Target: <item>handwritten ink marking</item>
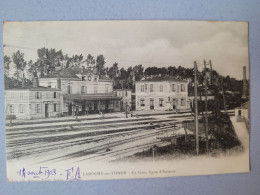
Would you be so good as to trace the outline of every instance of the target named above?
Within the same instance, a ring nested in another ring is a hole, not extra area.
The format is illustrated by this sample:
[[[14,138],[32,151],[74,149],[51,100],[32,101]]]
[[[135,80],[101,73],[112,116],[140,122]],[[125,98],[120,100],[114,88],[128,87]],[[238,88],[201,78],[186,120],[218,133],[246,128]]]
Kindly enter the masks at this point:
[[[80,170],[78,166],[74,179],[78,180],[81,179],[80,174]]]
[[[60,173],[58,173],[56,169],[53,169],[48,167],[40,166],[38,170],[34,170],[26,169],[24,167],[17,172],[16,173],[20,176],[24,178],[37,179],[47,179],[55,176],[56,175],[61,175],[61,176],[65,175],[66,180],[72,181],[75,180],[79,180],[83,177],[81,177],[80,167],[72,167],[69,169],[66,170],[64,175],[64,172]],[[83,174],[84,176],[84,173]]]
[[[69,180],[71,178],[69,178],[71,174],[71,170],[73,173],[73,167],[70,169],[65,170],[67,173],[67,179],[65,180]]]
[[[74,172],[74,167],[71,168],[66,170],[65,170],[67,174],[66,180],[80,180],[81,179],[80,174],[80,170],[79,166],[76,170],[75,175]]]
[[[25,168],[24,167],[22,171],[22,175],[25,179]]]
[[[27,170],[24,168],[20,169],[17,173],[19,175],[24,178],[26,178],[26,176],[30,178],[30,177],[33,178],[40,178],[47,179],[51,176],[57,175],[56,174],[56,169],[50,169],[47,167],[40,167],[38,171],[32,170]]]

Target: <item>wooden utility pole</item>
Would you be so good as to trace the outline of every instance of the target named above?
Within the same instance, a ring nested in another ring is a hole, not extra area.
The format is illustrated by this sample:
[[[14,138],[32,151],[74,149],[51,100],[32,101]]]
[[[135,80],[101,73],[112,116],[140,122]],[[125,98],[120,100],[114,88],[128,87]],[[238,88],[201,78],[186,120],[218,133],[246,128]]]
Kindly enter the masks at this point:
[[[218,116],[217,110],[218,112],[217,108],[218,106],[217,99],[217,91],[216,87],[217,83],[216,82],[214,87],[213,82],[213,73],[211,60],[209,60],[209,63],[211,71],[211,84],[214,88],[213,87],[214,91],[214,95],[215,109],[215,117],[217,120]]]
[[[207,101],[208,91],[207,87],[208,89],[208,78],[206,65],[206,61],[204,59],[204,63],[205,79],[205,123],[206,123],[205,125],[206,129],[205,127],[206,131],[205,129],[206,143],[206,152],[210,151],[209,150],[208,135],[208,105]]]
[[[225,113],[227,113],[226,106],[225,92],[224,89],[224,81],[222,77],[221,79],[221,85],[222,89],[223,101],[223,105]]]
[[[196,148],[196,153],[198,156],[199,152],[199,138],[198,133],[199,135],[198,122],[198,102],[197,95],[198,97],[197,90],[198,83],[197,78],[197,64],[195,60],[194,62],[194,101],[195,117],[195,132]]]
[[[211,60],[209,60],[210,70],[211,74],[210,83],[211,81],[210,85],[213,85],[212,81],[213,83],[213,73]]]

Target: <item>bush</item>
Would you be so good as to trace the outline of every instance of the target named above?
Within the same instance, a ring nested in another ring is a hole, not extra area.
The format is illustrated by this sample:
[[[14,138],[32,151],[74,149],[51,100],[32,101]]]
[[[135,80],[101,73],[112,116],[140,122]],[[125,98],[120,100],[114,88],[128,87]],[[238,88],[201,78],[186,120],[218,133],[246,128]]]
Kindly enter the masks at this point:
[[[223,151],[224,150],[228,149],[241,145],[241,144],[235,132],[231,121],[227,113],[218,113],[218,118],[210,117],[209,121],[212,123],[214,123],[216,127],[212,132],[213,142],[212,144],[216,146],[214,147],[221,147]]]

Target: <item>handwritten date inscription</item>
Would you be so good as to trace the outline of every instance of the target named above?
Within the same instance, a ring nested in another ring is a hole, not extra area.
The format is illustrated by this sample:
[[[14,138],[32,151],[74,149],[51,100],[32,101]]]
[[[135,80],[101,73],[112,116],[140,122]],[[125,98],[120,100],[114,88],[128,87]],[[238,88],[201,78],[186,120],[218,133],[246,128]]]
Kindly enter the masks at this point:
[[[61,176],[65,177],[66,180],[79,180],[81,179],[80,172],[80,168],[78,167],[73,167],[69,169],[67,169],[59,173],[58,173],[56,169],[54,169],[47,167],[39,167],[39,169],[37,170],[32,170],[23,168],[18,171],[17,173],[20,177],[24,178],[33,179],[49,179],[53,178],[57,176]]]

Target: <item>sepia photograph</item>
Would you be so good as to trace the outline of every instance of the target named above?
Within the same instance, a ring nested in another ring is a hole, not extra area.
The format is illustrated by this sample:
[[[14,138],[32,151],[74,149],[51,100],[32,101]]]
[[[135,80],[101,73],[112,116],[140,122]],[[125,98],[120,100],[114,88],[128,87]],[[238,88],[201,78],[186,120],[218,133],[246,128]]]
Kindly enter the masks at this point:
[[[5,129],[7,180],[11,182],[24,181],[68,181],[168,177],[250,172],[249,150],[250,132],[250,97],[248,35],[248,22],[226,21],[131,20],[60,21],[11,22],[7,21],[3,23]]]

